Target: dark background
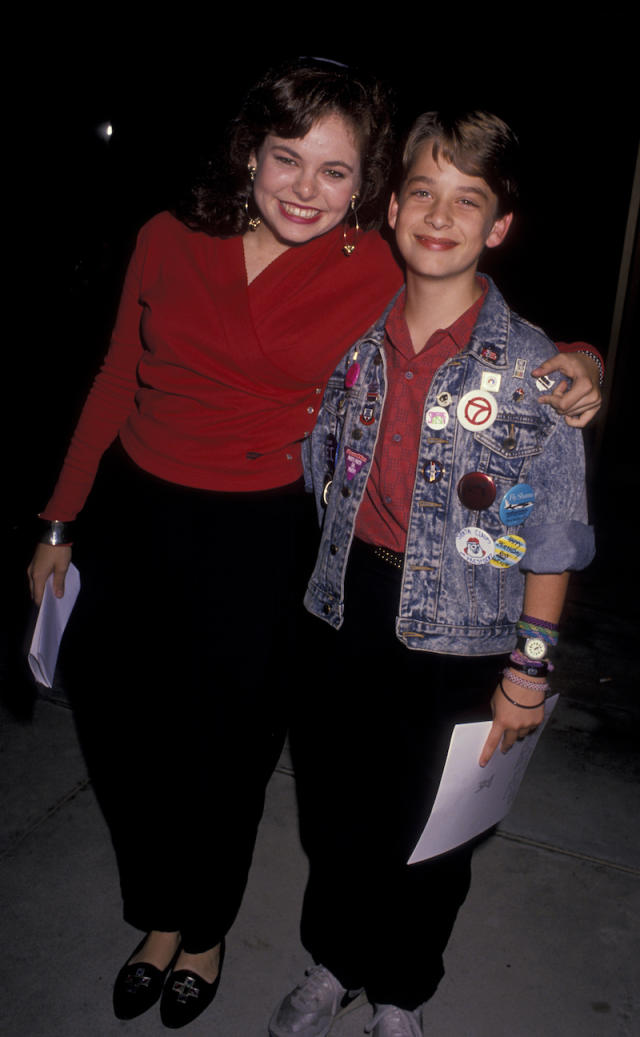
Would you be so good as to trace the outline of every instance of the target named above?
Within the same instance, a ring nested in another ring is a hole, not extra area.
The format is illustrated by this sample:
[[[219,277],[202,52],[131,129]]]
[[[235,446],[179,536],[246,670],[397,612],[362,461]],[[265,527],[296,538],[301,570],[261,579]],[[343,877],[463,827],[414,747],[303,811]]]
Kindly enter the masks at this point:
[[[308,31],[297,44],[267,47],[259,40],[221,59],[192,28],[187,41],[176,27],[175,45],[158,48],[109,29],[108,20],[93,32],[85,31],[74,46],[54,34],[55,45],[37,62],[37,88],[21,111],[30,194],[29,235],[22,238],[21,291],[27,291],[19,340],[23,409],[17,439],[29,457],[28,508],[42,507],[83,397],[106,347],[126,261],[141,223],[158,210],[170,206],[197,167],[199,158],[211,150],[249,85],[267,64],[309,49]],[[590,341],[606,354],[637,150],[639,121],[631,68],[620,53],[607,48],[604,29],[599,47],[531,45],[522,54],[460,16],[467,28],[463,47],[457,24],[445,30],[409,20],[397,37],[398,55],[378,43],[363,50],[356,31],[348,44],[309,48],[314,53],[365,66],[396,88],[400,130],[422,110],[454,105],[488,108],[508,120],[522,141],[526,171],[523,208],[504,246],[486,257],[484,268],[494,275],[512,306],[557,339]],[[400,38],[427,29],[425,45],[408,53]],[[110,140],[101,139],[96,130],[108,120],[115,130]],[[616,370],[631,347],[628,333]],[[633,405],[616,399],[615,412]],[[477,50],[469,43],[478,30]],[[625,366],[625,383],[634,371]]]
[[[374,42],[363,46],[373,27],[356,29],[343,41],[341,27],[322,45],[315,30],[306,32],[292,45],[291,17],[273,12],[269,45],[247,12],[236,11],[238,40],[193,21],[171,27],[161,46],[143,32],[134,37],[114,26],[106,12],[92,25],[52,26],[51,46],[42,31],[21,65],[15,93],[17,184],[6,213],[19,227],[14,257],[16,280],[7,308],[19,318],[6,350],[17,369],[7,381],[9,497],[4,514],[18,583],[31,551],[30,518],[46,503],[88,387],[106,349],[124,271],[139,226],[156,211],[170,207],[237,108],[245,89],[266,66],[291,55],[312,53],[368,68],[396,88],[400,130],[421,111],[450,105],[488,108],[508,120],[522,141],[526,171],[522,211],[505,244],[484,262],[513,307],[557,339],[591,341],[606,356],[638,145],[635,62],[626,57],[624,26],[595,32],[590,40],[559,40],[553,30],[534,40],[528,27],[502,24],[487,32],[486,13],[461,11],[436,27],[427,11],[397,11],[397,22],[375,29]],[[636,486],[636,352],[638,340],[638,255],[636,230],[635,260],[617,355],[607,366],[612,391],[607,409],[586,435],[590,459],[589,488],[599,536],[599,572],[611,583],[635,589],[637,550],[628,546],[629,508]],[[109,141],[98,135],[98,127],[109,120],[115,132]],[[324,10],[320,19],[325,29],[331,20]],[[22,623],[13,609],[10,627]]]

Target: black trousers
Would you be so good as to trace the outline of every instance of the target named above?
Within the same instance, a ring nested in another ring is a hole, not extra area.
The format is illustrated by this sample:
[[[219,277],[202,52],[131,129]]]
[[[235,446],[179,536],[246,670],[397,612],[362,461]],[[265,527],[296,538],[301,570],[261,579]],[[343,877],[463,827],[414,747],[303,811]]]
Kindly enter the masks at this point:
[[[83,586],[64,640],[60,661],[92,782],[111,834],[119,866],[125,919],[142,930],[181,931],[185,948],[194,954],[217,944],[234,920],[242,898],[264,801],[264,790],[284,743],[290,686],[297,674],[295,615],[300,613],[304,563],[301,558],[313,540],[315,525],[311,502],[298,486],[255,494],[212,493],[176,486],[140,471],[118,446],[106,456],[82,520],[74,555]]]
[[[294,711],[291,738],[298,788],[301,829],[310,869],[302,916],[302,941],[316,961],[327,966],[347,989],[364,986],[371,1001],[414,1009],[433,994],[443,973],[442,955],[470,882],[471,844],[428,862],[406,865],[431,810],[454,723],[490,718],[488,700],[495,687],[502,657],[469,659],[408,650],[396,638],[394,629],[401,575],[356,541],[351,552],[345,591],[345,622],[339,632],[310,616],[316,675],[313,712],[305,708]]]

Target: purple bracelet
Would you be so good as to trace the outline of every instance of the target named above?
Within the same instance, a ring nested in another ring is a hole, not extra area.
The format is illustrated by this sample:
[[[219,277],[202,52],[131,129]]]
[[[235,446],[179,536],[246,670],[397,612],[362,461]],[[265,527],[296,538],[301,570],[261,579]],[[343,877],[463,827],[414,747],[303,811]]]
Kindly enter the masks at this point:
[[[529,672],[531,668],[539,672],[539,676],[545,676],[547,672],[552,672],[554,668],[553,664],[546,659],[540,660],[533,660],[524,655],[517,647],[511,654],[510,661],[514,668],[528,673],[529,677],[536,674]]]
[[[518,636],[525,638],[539,638],[554,648],[558,641],[558,624],[553,623],[542,620],[523,614],[518,621],[516,627],[516,632]]]
[[[556,631],[560,628],[558,624],[543,620],[524,614],[522,614],[518,623],[523,622],[546,628],[547,629]]]

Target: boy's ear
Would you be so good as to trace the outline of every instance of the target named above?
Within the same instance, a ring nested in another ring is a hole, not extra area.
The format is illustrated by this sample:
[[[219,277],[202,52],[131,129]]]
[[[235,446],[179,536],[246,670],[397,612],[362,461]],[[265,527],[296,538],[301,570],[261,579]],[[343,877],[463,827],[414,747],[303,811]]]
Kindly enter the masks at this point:
[[[501,244],[505,238],[511,225],[514,214],[510,212],[504,215],[495,221],[485,244],[487,248],[492,248]]]
[[[399,205],[397,196],[395,192],[392,192],[388,210],[388,222],[391,228],[395,229]]]

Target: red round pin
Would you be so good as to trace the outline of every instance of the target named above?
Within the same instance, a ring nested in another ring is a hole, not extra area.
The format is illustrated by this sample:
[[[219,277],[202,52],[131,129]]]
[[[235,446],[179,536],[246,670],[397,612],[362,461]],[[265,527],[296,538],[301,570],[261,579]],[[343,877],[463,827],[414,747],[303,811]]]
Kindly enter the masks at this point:
[[[496,498],[496,487],[493,479],[485,473],[479,472],[471,472],[464,475],[458,483],[457,490],[460,501],[465,507],[473,511],[488,509]]]

